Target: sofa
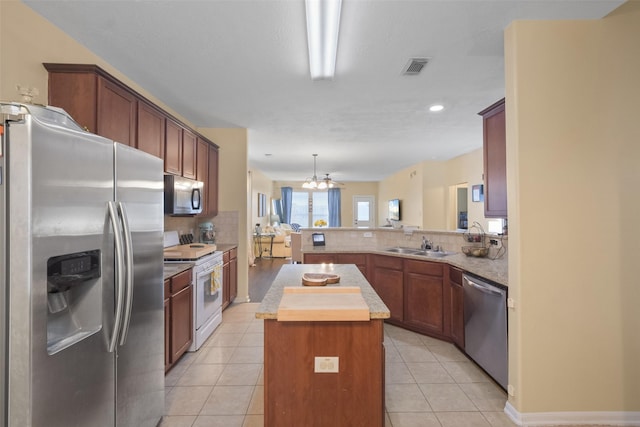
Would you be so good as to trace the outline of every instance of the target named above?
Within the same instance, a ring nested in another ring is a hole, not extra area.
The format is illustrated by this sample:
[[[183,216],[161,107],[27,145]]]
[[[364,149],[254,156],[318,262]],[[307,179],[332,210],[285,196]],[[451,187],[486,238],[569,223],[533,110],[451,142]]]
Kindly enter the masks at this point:
[[[281,224],[277,226],[267,226],[262,229],[262,233],[261,237],[255,236],[254,243],[256,256],[268,257],[271,243],[271,237],[268,235],[273,235],[273,243],[271,256],[275,258],[290,258],[292,254],[291,249],[291,239],[290,235],[293,229],[287,224]],[[260,253],[260,248],[262,249],[262,253]]]

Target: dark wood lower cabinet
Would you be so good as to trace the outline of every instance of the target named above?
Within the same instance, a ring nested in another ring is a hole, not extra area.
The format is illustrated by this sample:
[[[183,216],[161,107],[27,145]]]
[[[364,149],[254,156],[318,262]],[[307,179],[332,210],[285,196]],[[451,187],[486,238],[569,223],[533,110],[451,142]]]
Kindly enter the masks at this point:
[[[448,306],[444,301],[449,296],[445,294],[443,272],[446,265],[439,263],[425,261],[405,260],[405,312],[404,323],[420,332],[447,338],[449,323],[445,315],[445,310],[448,314]]]
[[[274,320],[265,320],[264,395],[264,427],[297,426],[330,427],[340,426],[359,427],[384,427],[384,370],[383,319],[374,319],[370,321],[348,322],[285,322]],[[315,357],[339,357],[338,373],[318,373],[314,371]]]
[[[223,310],[233,302],[237,296],[237,248],[233,248],[223,253],[223,301],[222,306]]]
[[[171,314],[172,318],[171,327],[171,346],[172,360],[176,361],[187,351],[193,340],[193,330],[192,326],[193,314],[193,306],[192,302],[193,294],[193,290],[191,284],[171,297]]]
[[[191,282],[192,274],[192,270],[190,269],[173,276],[169,279],[165,280],[165,301],[164,305],[165,315],[165,372],[171,368],[189,348],[193,341],[193,330],[192,326],[193,318],[193,288]]]
[[[462,271],[445,263],[386,255],[354,253],[324,252],[320,253],[304,253],[304,264],[319,263],[356,264],[392,313],[388,322],[414,331],[454,342],[459,348],[464,349],[464,328]]]

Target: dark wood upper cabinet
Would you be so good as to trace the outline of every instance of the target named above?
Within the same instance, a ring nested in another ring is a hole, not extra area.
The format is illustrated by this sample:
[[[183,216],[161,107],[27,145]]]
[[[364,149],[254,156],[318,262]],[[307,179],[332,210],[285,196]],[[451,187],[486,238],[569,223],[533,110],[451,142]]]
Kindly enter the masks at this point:
[[[209,147],[209,143],[197,137],[196,164],[196,178],[197,180],[205,183],[205,191],[203,191],[203,210],[200,216],[206,216],[208,213],[208,188],[209,184],[208,179]]]
[[[208,169],[208,181],[205,185],[205,190],[207,194],[206,198],[207,200],[207,208],[209,216],[216,216],[218,213],[218,200],[219,170],[219,155],[218,148],[211,144],[209,148]]]
[[[167,119],[166,124],[165,162],[165,172],[167,173],[182,176],[182,142],[183,130],[181,126],[172,120]]]
[[[105,137],[124,144],[135,147],[137,104],[137,100],[134,95],[118,85],[100,77],[98,80],[98,92],[97,133]]]
[[[71,115],[78,124],[91,132],[130,146],[135,146],[137,107],[137,97],[124,86],[94,65],[43,64],[49,73],[49,81],[48,104],[61,108]]]
[[[483,118],[483,150],[484,172],[484,203],[485,217],[490,218],[507,218],[507,193],[506,170],[506,138],[505,115],[505,100],[502,99],[479,113]]]
[[[151,105],[143,101],[138,101],[137,140],[137,148],[162,159],[164,158],[165,134],[165,120],[166,116],[160,111]]]
[[[48,72],[48,104],[64,109],[79,125],[88,131],[144,151],[163,159],[165,164],[165,173],[173,174],[203,181],[205,186],[204,202],[202,215],[215,216],[218,212],[218,173],[219,167],[218,146],[111,75],[95,64],[70,64],[44,63],[44,67]]]
[[[186,129],[183,129],[182,142],[182,176],[192,179],[196,179],[197,175],[197,160],[196,156],[197,150],[197,138],[195,134]]]

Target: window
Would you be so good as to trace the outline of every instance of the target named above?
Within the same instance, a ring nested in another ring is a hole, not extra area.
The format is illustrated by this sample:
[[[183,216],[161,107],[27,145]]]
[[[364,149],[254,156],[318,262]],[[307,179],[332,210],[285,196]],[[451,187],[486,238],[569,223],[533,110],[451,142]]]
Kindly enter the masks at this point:
[[[313,227],[316,221],[322,219],[328,224],[329,213],[328,202],[328,193],[324,191],[320,192],[297,191],[293,191],[292,198],[291,223],[295,223],[299,224],[303,227]]]

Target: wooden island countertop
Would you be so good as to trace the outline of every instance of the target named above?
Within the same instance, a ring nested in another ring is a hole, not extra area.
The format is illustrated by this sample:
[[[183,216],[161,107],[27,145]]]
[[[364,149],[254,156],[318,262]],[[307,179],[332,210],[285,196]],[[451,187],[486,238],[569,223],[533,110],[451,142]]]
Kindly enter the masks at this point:
[[[302,283],[302,274],[307,273],[331,273],[340,275],[340,282],[336,284],[329,284],[324,287],[351,287],[356,286],[360,288],[363,298],[369,307],[370,319],[386,319],[390,317],[390,311],[377,294],[356,266],[351,264],[287,264],[282,266],[269,290],[263,299],[256,313],[256,317],[260,319],[277,319],[277,313],[282,297],[284,288],[295,286],[305,287]]]

